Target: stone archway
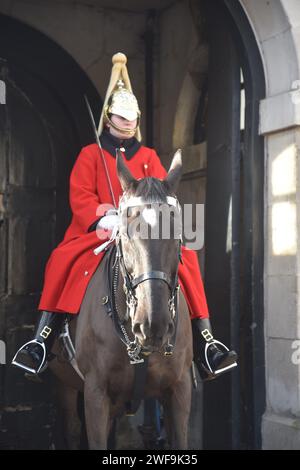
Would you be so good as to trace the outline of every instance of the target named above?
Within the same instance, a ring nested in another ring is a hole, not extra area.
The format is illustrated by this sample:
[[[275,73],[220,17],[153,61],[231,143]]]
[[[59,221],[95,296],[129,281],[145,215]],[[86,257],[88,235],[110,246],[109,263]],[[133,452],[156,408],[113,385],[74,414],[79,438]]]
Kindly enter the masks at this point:
[[[299,366],[292,363],[292,354],[300,335],[299,298],[299,285],[298,281],[299,263],[297,256],[299,223],[296,216],[299,212],[297,166],[299,141],[300,109],[299,91],[300,63],[299,31],[300,13],[298,5],[294,2],[254,2],[250,0],[239,0],[246,15],[256,41],[256,46],[259,51],[264,70],[265,96],[260,102],[260,116],[257,125],[260,135],[265,137],[264,163],[266,175],[263,193],[263,212],[260,216],[265,218],[264,235],[264,305],[266,360],[266,394],[255,370],[253,384],[265,398],[267,405],[262,422],[262,446],[267,449],[298,448],[300,439],[298,421],[300,414],[299,381]],[[195,103],[199,95],[199,91],[188,74],[183,81],[174,122],[173,142],[174,146],[188,146],[192,145],[191,132],[196,112]],[[225,4],[232,12],[236,7],[233,1],[225,0]],[[180,126],[183,116],[186,120],[184,126]],[[193,154],[192,150],[188,149],[189,155]],[[203,166],[203,157],[199,163]],[[256,88],[256,82],[251,85]],[[288,234],[285,227],[289,227]]]
[[[300,16],[298,2],[291,0],[280,0],[271,2],[264,0],[240,0],[256,39],[264,69],[266,96],[260,103],[260,117],[259,126],[261,134],[265,136],[265,167],[266,173],[264,195],[265,262],[264,267],[264,304],[267,372],[266,376],[267,390],[267,410],[263,419],[263,448],[298,448],[300,439],[299,432],[299,368],[290,361],[294,342],[299,336],[299,285],[298,281],[299,263],[297,256],[299,224],[296,215],[299,211],[298,192],[298,181],[295,177],[298,160],[300,114],[296,88],[299,77],[300,50],[298,45]],[[82,109],[75,98],[76,110],[72,107],[69,95],[69,105],[66,109],[73,118],[73,128],[77,137],[87,121],[81,119]],[[182,90],[184,99],[194,100],[196,95],[189,90],[188,78]],[[6,326],[6,316],[1,312],[0,330],[1,336]],[[178,142],[190,142],[191,134],[182,133]],[[254,386],[264,394],[263,386],[256,374]],[[287,177],[281,185],[281,176],[288,167]],[[290,226],[289,237],[281,231]],[[226,0],[227,4],[233,6],[237,0]],[[53,70],[48,69],[48,73],[54,81]],[[73,89],[65,87],[61,88],[67,93]],[[5,398],[3,393],[0,400],[4,403]],[[59,83],[54,87],[59,93]],[[61,102],[63,97],[58,93]],[[0,219],[2,210],[0,203]],[[14,324],[8,326],[13,329]]]
[[[261,444],[261,418],[265,408],[264,381],[263,294],[263,227],[256,222],[263,219],[263,142],[257,132],[259,115],[258,100],[264,96],[264,77],[256,45],[242,8],[234,6],[234,12],[225,3],[210,1],[195,4],[195,9],[200,6],[198,14],[202,21],[197,22],[200,48],[208,53],[208,62],[202,53],[193,52],[182,87],[176,113],[173,141],[181,139],[187,168],[181,188],[183,197],[198,203],[205,203],[205,285],[213,328],[217,337],[238,351],[240,358],[240,368],[232,374],[204,387],[204,448],[258,448]],[[255,374],[262,381],[262,392],[257,394],[254,389]],[[241,106],[241,96],[245,96],[246,105]],[[251,325],[255,322],[258,327],[252,332]],[[180,125],[185,118],[189,124]],[[204,31],[199,30],[204,22]],[[242,114],[244,123],[241,129]],[[192,12],[195,19],[197,11]]]
[[[267,400],[267,408],[262,419],[262,446],[267,449],[272,448],[298,448],[299,432],[295,423],[300,414],[299,383],[299,371],[296,364],[292,364],[292,354],[299,336],[299,286],[298,280],[299,263],[297,257],[299,223],[297,221],[299,188],[296,173],[298,155],[300,115],[299,84],[300,57],[299,36],[300,11],[295,2],[274,2],[241,0],[240,3],[250,24],[263,65],[266,94],[259,104],[260,110],[259,122],[254,121],[252,125],[257,127],[257,133],[265,137],[264,163],[266,174],[263,194],[264,204],[262,217],[266,221],[260,230],[264,230],[264,305],[266,360],[266,397],[261,379],[262,375],[257,373],[257,368],[253,369],[253,386],[260,389],[261,400]],[[174,147],[185,147],[193,144],[192,133],[196,113],[195,104],[199,97],[199,89],[191,78],[189,67],[179,95],[177,110],[174,121],[173,142]],[[231,0],[224,2],[231,9],[237,8]],[[255,351],[263,348],[262,344],[256,342]],[[193,151],[190,147],[187,154],[193,156]],[[252,87],[257,86],[252,75]],[[259,325],[263,336],[263,321]],[[206,165],[201,157],[201,166]],[[253,414],[257,412],[254,405]],[[259,418],[257,425],[261,426]],[[289,227],[288,234],[285,227]],[[191,63],[190,68],[195,69]]]
[[[299,338],[299,285],[298,281],[299,261],[297,256],[299,224],[297,217],[299,210],[297,167],[299,149],[300,102],[298,98],[300,62],[299,33],[300,11],[295,2],[264,2],[240,1],[246,14],[256,40],[264,70],[265,90],[265,98],[260,100],[259,106],[260,110],[259,121],[253,121],[251,125],[256,133],[264,136],[264,151],[265,183],[263,192],[264,202],[263,213],[256,223],[264,233],[264,309],[260,309],[264,317],[264,327],[258,316],[253,323],[254,331],[259,324],[260,334],[265,334],[266,356],[266,391],[262,382],[260,368],[254,365],[253,372],[253,386],[261,395],[265,394],[266,408],[262,421],[262,447],[266,449],[298,449],[300,440],[299,427],[300,406],[299,389],[299,364],[293,362],[292,357]],[[253,344],[253,358],[258,353],[262,344],[256,340]],[[224,2],[232,12],[237,8],[234,1],[229,0]],[[255,419],[258,402],[252,411],[256,428],[261,423]],[[258,84],[252,74],[249,81],[254,89]],[[256,167],[251,166],[249,170],[252,177]],[[261,190],[262,181],[256,188],[256,193]],[[253,141],[250,146],[253,152]]]
[[[300,335],[299,297],[299,258],[297,254],[299,247],[299,222],[296,217],[299,212],[299,182],[296,176],[299,155],[300,121],[300,101],[298,97],[300,70],[300,55],[299,36],[300,10],[297,2],[287,1],[269,2],[265,1],[253,2],[246,0],[240,0],[254,32],[264,65],[266,85],[266,98],[260,102],[260,133],[265,136],[265,166],[266,170],[265,203],[265,264],[264,268],[265,300],[266,381],[267,408],[263,418],[262,431],[262,444],[264,449],[299,449],[300,435],[300,425],[299,364],[293,362],[292,355]]]

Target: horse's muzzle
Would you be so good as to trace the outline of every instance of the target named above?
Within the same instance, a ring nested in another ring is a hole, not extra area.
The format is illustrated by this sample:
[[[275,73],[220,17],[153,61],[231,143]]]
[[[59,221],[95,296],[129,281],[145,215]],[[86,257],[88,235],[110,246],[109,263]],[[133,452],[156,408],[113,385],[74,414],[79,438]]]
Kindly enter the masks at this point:
[[[170,321],[166,327],[152,328],[145,324],[136,322],[133,326],[132,330],[138,342],[143,348],[144,351],[150,353],[159,351],[167,345],[171,339],[175,331],[175,327],[173,321]]]

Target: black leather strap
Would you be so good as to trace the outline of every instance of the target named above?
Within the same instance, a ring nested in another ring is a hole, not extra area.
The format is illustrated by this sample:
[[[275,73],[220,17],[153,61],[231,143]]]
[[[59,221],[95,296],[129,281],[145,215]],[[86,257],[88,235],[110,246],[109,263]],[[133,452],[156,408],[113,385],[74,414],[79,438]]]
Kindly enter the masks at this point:
[[[134,377],[133,390],[132,397],[130,401],[126,402],[126,415],[131,416],[129,415],[134,415],[137,411],[140,405],[142,400],[144,399],[145,391],[146,378],[148,369],[148,357],[144,355],[144,362],[134,365],[134,373],[135,371]]]
[[[105,262],[104,270],[105,274],[105,278],[107,285],[106,291],[108,295],[102,298],[102,302],[107,314],[112,318],[116,333],[122,342],[127,345],[120,327],[121,320],[119,317],[115,302],[116,302],[114,288],[114,276],[118,267],[116,264],[116,245],[111,245],[105,254],[103,262]],[[142,400],[143,400],[145,388],[148,365],[148,358],[143,356],[144,362],[140,363],[134,365],[134,381],[132,394],[132,398],[125,405],[127,415],[134,415],[138,409]]]
[[[153,270],[155,271],[150,271],[143,274],[131,280],[131,287],[134,289],[141,283],[147,280],[152,279],[158,279],[162,280],[167,283],[170,288],[172,289],[171,280],[169,276],[165,273],[161,271],[157,271]]]

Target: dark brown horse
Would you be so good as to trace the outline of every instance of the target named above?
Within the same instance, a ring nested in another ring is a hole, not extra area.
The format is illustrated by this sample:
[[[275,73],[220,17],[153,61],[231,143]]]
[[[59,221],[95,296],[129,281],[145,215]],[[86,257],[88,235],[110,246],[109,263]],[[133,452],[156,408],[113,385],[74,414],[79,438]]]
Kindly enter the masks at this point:
[[[153,205],[172,206],[171,224],[180,217],[180,207],[174,194],[181,175],[181,156],[178,151],[174,157],[168,174],[164,181],[153,178],[134,180],[120,154],[117,159],[118,174],[124,193],[119,206],[120,224],[115,243],[116,256],[113,260],[114,277],[110,291],[108,287],[108,252],[100,264],[88,286],[77,321],[75,339],[76,358],[78,366],[84,377],[84,383],[80,380],[69,382],[69,388],[62,387],[62,396],[65,410],[71,419],[67,419],[68,432],[75,437],[78,430],[74,423],[74,407],[76,403],[76,389],[82,388],[84,395],[85,421],[90,449],[106,449],[108,436],[114,419],[125,411],[125,405],[132,398],[135,366],[131,363],[147,357],[148,364],[144,397],[156,397],[163,406],[169,444],[172,449],[187,449],[188,422],[191,402],[191,383],[192,341],[191,324],[185,299],[177,287],[178,283],[177,274],[180,255],[181,240],[172,229],[172,236],[166,237],[144,238],[132,235],[129,231],[140,217],[153,228],[158,222]],[[55,362],[52,367],[65,383],[65,372]]]

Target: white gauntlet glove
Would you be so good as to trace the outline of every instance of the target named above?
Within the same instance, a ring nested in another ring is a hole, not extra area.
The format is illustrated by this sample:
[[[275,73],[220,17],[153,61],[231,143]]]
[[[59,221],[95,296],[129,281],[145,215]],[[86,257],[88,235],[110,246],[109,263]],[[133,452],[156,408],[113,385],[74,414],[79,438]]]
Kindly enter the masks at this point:
[[[110,244],[114,241],[118,232],[119,227],[120,223],[120,220],[117,209],[109,209],[106,213],[106,215],[101,218],[97,225],[97,230],[111,231],[110,238],[99,246],[94,250],[94,254],[97,255],[103,251],[105,251]],[[97,232],[98,237],[103,240],[103,237],[99,237],[99,232]]]
[[[102,217],[98,223],[97,228],[107,230],[113,230],[115,226],[119,224],[119,218],[118,211],[115,209],[109,209],[106,214],[106,215]]]

